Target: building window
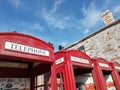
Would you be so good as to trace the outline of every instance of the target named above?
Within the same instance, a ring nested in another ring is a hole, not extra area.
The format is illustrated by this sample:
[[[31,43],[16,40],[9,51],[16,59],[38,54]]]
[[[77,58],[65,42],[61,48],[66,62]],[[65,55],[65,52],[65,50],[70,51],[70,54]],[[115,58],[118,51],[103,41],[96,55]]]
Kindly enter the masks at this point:
[[[84,45],[81,46],[77,49],[81,51],[84,52],[85,52],[85,48]]]

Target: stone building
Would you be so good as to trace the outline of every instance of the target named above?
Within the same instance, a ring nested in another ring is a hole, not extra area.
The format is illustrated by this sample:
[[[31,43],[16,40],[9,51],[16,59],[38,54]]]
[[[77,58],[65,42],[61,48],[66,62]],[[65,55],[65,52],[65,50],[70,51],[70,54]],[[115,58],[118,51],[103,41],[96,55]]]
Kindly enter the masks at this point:
[[[102,57],[109,61],[116,61],[120,63],[120,19],[117,20],[113,22],[108,25],[107,25],[101,29],[84,38],[67,47],[64,49],[78,49],[83,50],[87,54],[92,57]]]

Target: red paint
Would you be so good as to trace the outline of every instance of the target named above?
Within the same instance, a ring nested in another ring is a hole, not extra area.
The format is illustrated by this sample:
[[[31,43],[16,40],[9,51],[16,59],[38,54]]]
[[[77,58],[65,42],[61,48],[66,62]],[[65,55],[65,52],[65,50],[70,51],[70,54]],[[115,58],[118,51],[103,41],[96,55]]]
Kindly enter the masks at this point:
[[[117,89],[118,90],[120,89],[120,64],[116,62],[111,62],[110,64],[112,68],[112,75]]]
[[[93,72],[95,73],[93,74],[96,85],[96,89],[99,90],[107,90],[107,85],[108,85],[105,81],[103,73],[105,72],[106,73],[111,73],[112,72],[112,68],[108,61],[103,58],[96,58],[98,59],[93,59],[94,67]],[[101,64],[100,65],[100,63],[101,63]],[[114,82],[113,81],[113,83],[114,83]]]
[[[52,90],[57,90],[57,87],[62,88],[60,89],[64,88],[64,90],[76,90],[77,84],[76,86],[75,76],[90,72],[91,73],[92,73],[94,81],[94,84],[86,84],[85,86],[86,90],[90,90],[96,87],[96,90],[107,90],[107,86],[114,86],[114,83],[115,83],[117,90],[120,88],[120,78],[119,73],[120,75],[120,69],[116,69],[115,66],[120,66],[118,63],[110,63],[106,60],[102,58],[92,59],[89,56],[82,52],[78,50],[66,50],[60,51],[54,54],[54,48],[50,45],[42,40],[32,36],[24,34],[11,32],[7,32],[9,33],[0,33],[0,61],[11,62],[23,63],[28,64],[28,68],[23,69],[23,68],[4,67],[0,67],[0,78],[30,78],[31,80],[31,90],[36,90],[35,86],[36,87],[37,87],[35,83],[36,79],[35,79],[38,75],[45,74],[45,88],[46,90],[50,90],[52,87]],[[112,77],[113,75],[114,82],[113,82],[106,83],[104,79],[104,73],[111,73]],[[9,45],[7,44],[7,48],[4,47],[6,47],[6,43],[8,43],[8,42],[12,43],[17,44],[16,48],[19,46],[20,50],[19,49],[13,49],[9,48]],[[40,50],[43,50],[41,55],[38,54],[39,49]],[[25,49],[28,48],[33,50],[30,52],[29,52]],[[36,62],[41,64],[34,66],[34,62],[35,64]],[[21,51],[24,49],[21,49],[22,45],[26,51]],[[50,53],[46,55],[46,51]],[[34,50],[34,54],[32,51]],[[60,79],[56,79],[56,77],[58,78]],[[54,62],[55,59],[55,64]],[[58,82],[59,80],[59,84]]]
[[[45,63],[45,61],[48,62],[52,62],[53,58],[53,50],[54,48],[50,45],[42,40],[39,39],[35,37],[29,35],[18,33],[8,32],[10,33],[0,33],[0,42],[1,40],[0,45],[0,55],[2,56],[6,56],[10,58],[21,58],[21,60],[26,61],[42,61],[42,59]],[[3,47],[5,47],[5,43],[6,41],[15,43],[24,45],[37,48],[45,50],[48,50],[50,52],[50,56],[48,57],[40,55],[36,55],[28,53],[24,53],[19,51],[8,50]]]
[[[92,73],[92,71],[93,67],[92,62],[90,57],[84,53],[78,50],[67,50],[63,51],[60,51],[56,53],[55,52],[55,56],[56,71],[56,75],[59,74],[61,74],[62,72],[63,76],[64,82],[62,82],[59,84],[57,84],[57,86],[62,85],[64,85],[64,90],[76,90],[75,79],[73,68],[73,66],[75,66],[79,67],[82,71],[81,72],[84,72],[84,68],[85,69],[90,69]],[[82,63],[81,61],[79,62],[70,60],[72,59],[71,56],[73,57],[77,57],[77,59],[79,58],[83,59],[88,60],[89,63],[85,64],[87,63]],[[61,61],[61,63],[57,64],[56,63],[59,63],[56,61]],[[63,57],[64,61],[62,59]],[[79,72],[75,72],[78,73],[79,73]],[[62,81],[62,78],[61,79]]]
[[[0,67],[0,78],[22,78],[26,77],[27,78],[31,78],[31,90],[35,90],[35,77],[43,73],[50,72],[51,81],[49,81],[49,85],[53,86],[52,87],[52,90],[56,90],[56,84],[52,82],[55,81],[55,76],[53,71],[55,71],[55,67],[53,63],[54,59],[54,48],[49,44],[42,40],[32,36],[24,34],[13,32],[1,32],[0,35],[0,61],[6,61],[13,62],[24,63],[28,64],[28,68],[24,69],[20,68]],[[33,65],[35,62],[40,63],[38,66],[34,67]],[[48,78],[47,74],[45,77]],[[47,83],[47,80],[44,81]],[[47,88],[46,86],[45,88]]]

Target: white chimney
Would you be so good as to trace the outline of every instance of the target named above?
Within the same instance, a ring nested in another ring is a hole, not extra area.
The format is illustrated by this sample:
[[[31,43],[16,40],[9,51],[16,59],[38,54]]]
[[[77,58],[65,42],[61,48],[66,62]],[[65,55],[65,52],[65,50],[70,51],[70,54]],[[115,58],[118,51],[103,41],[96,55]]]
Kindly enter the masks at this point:
[[[102,17],[105,24],[105,25],[109,25],[111,23],[115,21],[113,14],[110,10],[106,10],[101,16]]]

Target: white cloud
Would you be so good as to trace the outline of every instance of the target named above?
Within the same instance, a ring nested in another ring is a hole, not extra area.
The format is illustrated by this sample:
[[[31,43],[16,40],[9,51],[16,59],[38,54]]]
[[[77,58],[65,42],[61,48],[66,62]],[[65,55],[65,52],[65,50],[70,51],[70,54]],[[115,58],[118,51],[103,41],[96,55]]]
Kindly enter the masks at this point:
[[[67,29],[65,28],[69,29],[68,28],[80,29],[80,21],[78,19],[74,18],[74,16],[72,14],[67,16],[62,15],[56,12],[58,8],[59,6],[60,8],[60,2],[57,8],[57,5],[54,5],[54,8],[49,10],[45,8],[42,9],[42,13],[37,12],[36,16],[37,15],[40,15],[47,23],[48,25],[54,27],[54,28],[58,28],[62,30],[63,29]]]
[[[36,12],[35,10],[35,14],[38,18],[42,19],[40,18],[44,19],[47,25],[53,28],[57,28],[61,30],[66,29],[67,29],[74,30],[72,29],[76,30],[80,30],[81,28],[81,24],[80,19],[77,19],[76,16],[75,18],[73,13],[66,15],[61,14],[63,13],[57,12],[60,10],[58,9],[62,7],[62,4],[64,4],[64,1],[62,0],[55,0],[54,4],[50,7],[52,8],[49,8],[45,7],[45,5],[41,7],[37,8]]]
[[[65,16],[60,15],[56,13],[57,11],[60,7],[63,2],[63,0],[55,0],[54,4],[52,9],[50,9],[42,8],[42,13],[39,13],[38,11],[37,14],[38,15],[38,12],[39,14],[39,16],[40,14],[42,18],[46,20],[45,21],[47,22],[47,24],[56,28],[63,29],[67,27],[68,25],[67,21],[68,21],[70,16],[67,17]]]
[[[20,4],[20,0],[10,0],[14,3],[12,4],[19,5]]]
[[[47,11],[45,10],[47,9],[43,9],[43,11],[41,15],[42,15],[42,18],[44,18],[48,25],[54,27],[54,28],[58,28],[62,30],[67,28],[68,29],[73,29],[74,27],[74,31],[76,28],[77,30],[81,28],[80,25],[80,20],[79,20],[75,18],[73,18],[75,17],[71,15],[65,16],[59,15],[56,13],[51,13]]]
[[[88,34],[90,31],[91,30],[87,29],[83,31],[84,34]]]
[[[21,0],[9,0],[10,4],[15,8],[17,8],[22,4]]]
[[[68,28],[66,29],[70,28],[73,28],[74,26],[75,29],[79,27],[77,26],[78,24],[78,20],[71,14],[65,16],[58,12],[59,8],[61,7],[64,2],[63,0],[55,0],[54,5],[53,3],[52,8],[46,8],[45,6],[36,10],[35,15],[39,18],[43,18],[46,22],[46,24],[54,28],[57,28],[62,30]]]
[[[38,22],[31,22],[33,23],[23,21],[22,22],[18,22],[16,25],[20,27],[27,28],[29,30],[34,30],[43,31],[44,29],[44,27]]]
[[[55,14],[56,13],[51,13],[47,11],[46,10],[45,8],[42,13],[42,17],[44,18],[48,25],[55,27],[55,28],[64,29],[67,25],[66,21],[64,17],[60,17]]]
[[[88,8],[84,7],[83,6],[82,10],[84,17],[81,21],[81,22],[85,27],[90,28],[97,24],[99,21],[100,23],[101,17],[101,11],[97,9],[94,2],[92,2],[91,1],[90,6],[86,7]]]
[[[120,13],[120,6],[116,6],[115,8],[114,6],[113,12],[116,13]]]
[[[25,32],[32,33],[30,32],[36,33],[34,32],[39,32],[44,31],[45,28],[38,22],[36,22],[32,23],[23,21],[21,22],[12,22],[12,24],[8,24],[1,26],[0,27],[1,30],[4,31],[12,31]]]
[[[88,8],[84,7],[81,9],[83,13],[84,18],[81,20],[82,19],[78,19],[72,14],[67,15],[69,16],[65,16],[61,14],[58,12],[57,12],[64,2],[62,1],[64,0],[55,0],[55,1],[52,8],[51,9],[45,8],[45,7],[36,12],[35,14],[41,18],[42,17],[46,22],[49,26],[63,30],[64,29],[68,29],[81,30],[81,27],[83,30],[83,26],[85,28],[90,28],[94,26],[94,25],[98,25],[102,19],[101,18],[101,14],[102,10],[100,10],[96,7],[94,2],[91,2],[89,6],[87,7]],[[85,33],[89,32],[87,31],[83,32]]]
[[[63,0],[55,0],[55,2],[52,10],[51,11],[52,13],[56,12],[56,10],[60,7],[63,2]]]
[[[30,28],[34,30],[38,30],[43,31],[44,29],[45,28],[41,25],[39,25],[41,24],[37,22],[35,23],[29,24],[31,25]]]
[[[67,41],[63,41],[58,44],[61,45],[65,47],[68,46],[69,43]]]

